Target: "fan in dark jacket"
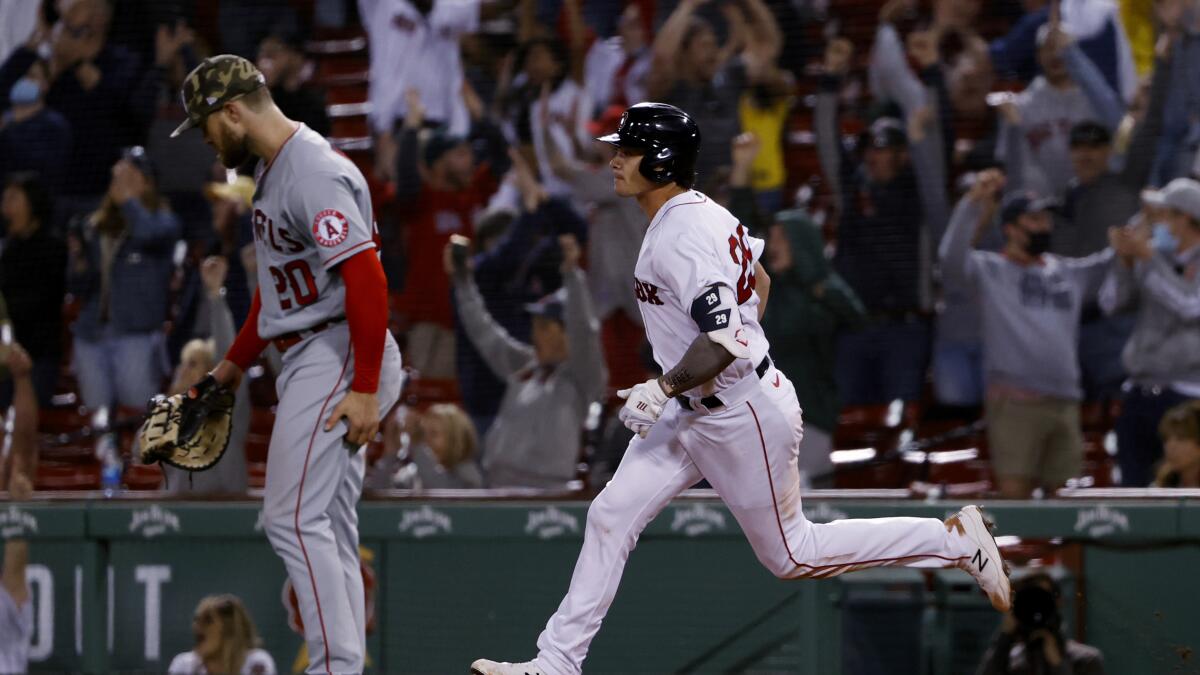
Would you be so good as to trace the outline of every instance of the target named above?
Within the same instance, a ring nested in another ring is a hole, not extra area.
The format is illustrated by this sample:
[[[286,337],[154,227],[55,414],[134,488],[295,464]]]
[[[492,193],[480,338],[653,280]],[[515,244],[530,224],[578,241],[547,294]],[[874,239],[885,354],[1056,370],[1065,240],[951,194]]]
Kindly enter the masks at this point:
[[[773,344],[772,356],[778,368],[789,374],[795,384],[797,396],[804,413],[804,435],[799,452],[799,468],[809,480],[819,485],[832,469],[829,453],[840,406],[834,371],[835,336],[840,329],[860,326],[866,315],[862,302],[850,287],[832,268],[825,256],[820,228],[801,209],[780,212],[769,232],[764,264],[772,279],[770,309],[764,314],[763,325]]]

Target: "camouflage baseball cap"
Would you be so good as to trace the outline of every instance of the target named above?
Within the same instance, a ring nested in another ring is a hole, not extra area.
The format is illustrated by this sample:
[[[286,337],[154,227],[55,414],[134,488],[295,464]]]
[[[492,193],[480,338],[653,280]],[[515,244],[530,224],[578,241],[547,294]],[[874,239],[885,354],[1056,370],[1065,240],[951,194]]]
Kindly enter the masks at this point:
[[[231,54],[224,54],[206,58],[187,75],[182,88],[182,98],[188,117],[170,136],[174,137],[191,128],[201,125],[208,114],[220,109],[224,104],[250,93],[265,85],[265,77],[250,60]]]

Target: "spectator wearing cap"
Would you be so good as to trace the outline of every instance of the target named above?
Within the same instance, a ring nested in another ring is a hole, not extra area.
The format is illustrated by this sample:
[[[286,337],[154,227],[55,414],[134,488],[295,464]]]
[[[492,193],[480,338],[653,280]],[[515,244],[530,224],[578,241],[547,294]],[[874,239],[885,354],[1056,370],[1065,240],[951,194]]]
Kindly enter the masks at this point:
[[[1057,224],[1051,240],[1051,252],[1065,257],[1079,257],[1093,254],[1106,247],[1108,228],[1125,224],[1139,209],[1140,193],[1149,180],[1155,159],[1157,140],[1162,133],[1164,108],[1173,74],[1172,62],[1159,57],[1151,79],[1145,108],[1134,122],[1122,155],[1114,157],[1112,127],[1092,119],[1079,121],[1070,128],[1069,151],[1072,173],[1064,203],[1064,219]]]
[[[422,132],[425,122],[423,105],[418,92],[410,89],[405,121],[399,140],[397,199],[407,227],[406,250],[410,252],[403,291],[397,298],[397,308],[410,324],[405,362],[429,378],[454,378],[454,326],[449,283],[439,269],[438,260],[426,252],[441,250],[453,235],[472,236],[476,219],[498,187],[495,165],[505,162],[503,137],[482,118],[474,128],[475,136],[485,148],[484,156],[477,162],[469,137],[456,134],[443,125]]]
[[[12,85],[8,96],[9,108],[0,114],[0,173],[35,172],[49,189],[56,192],[64,187],[72,141],[71,126],[60,113],[46,106],[45,97],[49,84],[47,63],[37,60],[31,65],[26,73]]]
[[[1136,325],[1121,357],[1129,378],[1123,387],[1122,408],[1116,426],[1119,462],[1124,486],[1143,487],[1152,482],[1152,468],[1164,453],[1156,431],[1164,412],[1187,399],[1200,397],[1200,278],[1200,182],[1180,177],[1160,191],[1147,191],[1144,198],[1147,207],[1140,225],[1110,230],[1111,245],[1121,261],[1109,271],[1100,295],[1101,306],[1107,313],[1136,309]]]
[[[1002,104],[1000,108],[1003,121],[997,146],[997,159],[1005,166],[1011,191],[1031,191],[1060,201],[1064,198],[1073,174],[1069,141],[1070,131],[1078,123],[1089,120],[1097,122],[1110,131],[1116,129],[1124,113],[1124,104],[1093,63],[1058,23],[1046,23],[1038,31],[1038,58],[1043,72],[1011,101]]]
[[[1090,120],[1077,123],[1070,132],[1070,155],[1074,176],[1068,187],[1062,218],[1058,221],[1052,235],[1050,252],[1064,257],[1081,257],[1099,252],[1107,246],[1107,233],[1110,228],[1123,225],[1139,211],[1139,195],[1149,177],[1154,159],[1156,139],[1161,130],[1162,110],[1170,68],[1160,63],[1154,74],[1147,110],[1135,127],[1120,169],[1113,168],[1112,135],[1104,125]],[[1085,399],[1104,400],[1117,397],[1125,376],[1120,356],[1133,328],[1133,317],[1126,313],[1105,317],[1095,302],[1085,304],[1080,333],[1080,357]]]
[[[445,125],[453,135],[464,136],[470,131],[471,119],[462,93],[464,80],[459,39],[462,35],[477,32],[481,22],[498,17],[512,7],[512,0],[358,0],[359,14],[369,39],[370,63],[368,100],[371,105],[370,121],[376,140],[376,173],[384,179],[395,179],[398,142],[393,132],[408,116],[409,90],[415,89],[423,108],[423,118],[432,125]]]
[[[0,211],[6,226],[6,235],[0,255],[0,293],[7,305],[16,341],[28,346],[27,351],[32,360],[32,378],[39,405],[48,406],[55,390],[63,351],[61,310],[64,302],[67,253],[64,242],[51,232],[52,201],[45,187],[34,174],[11,174],[4,188]]]
[[[671,104],[687,111],[698,124],[704,136],[696,163],[699,184],[706,193],[714,191],[729,163],[728,147],[741,130],[738,111],[742,93],[750,86],[761,84],[774,89],[785,75],[774,66],[782,50],[783,37],[775,17],[762,0],[747,0],[744,4],[726,3],[721,5],[728,31],[727,44],[720,46],[714,25],[698,14],[704,0],[681,0],[659,30],[653,44],[653,60],[646,84],[647,99]]]
[[[110,44],[107,38],[113,11],[107,0],[77,0],[68,4],[51,31],[37,31],[27,44],[14,51],[0,67],[0,108],[5,108],[12,86],[28,72],[35,61],[44,58],[48,65],[48,86],[44,96],[45,104],[63,115],[72,127],[72,143],[67,176],[56,204],[56,218],[61,225],[68,216],[90,212],[100,202],[108,184],[111,165],[120,157],[122,148],[143,141],[143,133],[154,116],[157,92],[164,73],[160,63],[143,64],[137,55],[118,45]]]
[[[563,283],[561,271],[562,254],[558,239],[562,235],[572,235],[579,241],[586,241],[587,223],[566,199],[549,197],[534,177],[530,167],[520,162],[521,185],[522,205],[515,213],[493,207],[477,226],[471,261],[475,280],[489,315],[517,341],[528,342],[531,338],[531,316],[524,306],[546,295],[547,290],[561,287]],[[487,359],[466,335],[466,326],[460,317],[455,326],[456,371],[463,403],[482,436],[488,429],[498,413],[506,385],[504,380],[495,375]]]
[[[1110,250],[1085,258],[1064,258],[1048,253],[1054,223],[1049,202],[1029,193],[1016,193],[1004,201],[1000,216],[1006,244],[1000,253],[971,250],[976,231],[988,225],[981,217],[999,197],[1005,178],[998,170],[984,171],[953,212],[940,249],[944,284],[971,290],[981,306],[988,442],[994,475],[1002,496],[1027,499],[1034,487],[1055,488],[1080,472],[1082,456],[1079,404],[1082,395],[1077,350],[1080,317],[1084,304],[1097,293],[1113,257]]]
[[[919,136],[911,140],[903,122],[893,117],[880,117],[861,137],[857,148],[847,148],[841,141],[837,95],[849,66],[853,48],[847,40],[834,40],[826,49],[825,73],[820,82],[814,123],[821,166],[833,192],[838,216],[834,268],[859,296],[868,314],[863,328],[840,335],[835,365],[842,402],[856,405],[920,399],[931,348],[931,243],[942,228],[945,215],[945,195],[939,131],[933,118],[910,125]]]
[[[585,273],[578,267],[581,251],[576,237],[564,234],[559,239],[562,255],[563,288],[526,307],[532,318],[532,345],[518,342],[499,326],[487,312],[468,263],[455,266],[449,246],[445,249],[443,261],[446,273],[453,277],[459,317],[465,332],[497,376],[505,380],[508,385],[495,420],[485,437],[482,464],[489,487],[565,488],[576,476],[576,467],[580,457],[582,430],[590,406],[604,397],[607,375],[599,333],[599,322],[593,311]]]
[[[312,65],[305,57],[303,42],[297,33],[274,31],[259,42],[256,64],[266,79],[272,98],[283,113],[291,119],[301,122],[322,135],[328,135],[331,128],[325,106],[325,92],[307,83],[312,71]]]
[[[84,404],[91,409],[121,405],[141,407],[159,390],[164,372],[164,324],[168,315],[168,288],[173,269],[173,251],[182,231],[180,222],[157,190],[154,168],[141,146],[127,149],[111,170],[111,182],[99,209],[73,226],[68,238],[67,289],[83,304],[74,328],[74,364]]]

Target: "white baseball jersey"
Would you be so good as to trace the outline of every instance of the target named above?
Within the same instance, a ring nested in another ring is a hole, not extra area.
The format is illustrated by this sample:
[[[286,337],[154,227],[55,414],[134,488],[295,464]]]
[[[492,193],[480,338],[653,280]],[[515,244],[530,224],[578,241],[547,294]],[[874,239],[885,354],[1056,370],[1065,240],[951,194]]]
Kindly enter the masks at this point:
[[[706,395],[725,389],[750,374],[769,351],[769,344],[758,320],[759,297],[755,292],[754,265],[764,250],[764,241],[749,235],[747,229],[724,208],[702,193],[692,190],[673,197],[661,207],[647,229],[635,268],[635,292],[656,363],[666,372],[678,364],[700,331],[691,313],[692,303],[714,285],[725,285],[736,293],[742,327],[736,339],[751,351],[751,359],[737,359],[712,381],[704,392],[692,391],[690,395]]]
[[[307,328],[345,315],[345,285],[340,275],[331,272],[337,265],[366,250],[378,250],[377,233],[367,183],[358,168],[317,133],[301,124],[268,165],[260,161],[256,176],[257,187],[253,202],[253,220],[261,309],[258,322],[258,333],[264,340]]]
[[[462,35],[478,32],[480,22],[480,0],[434,0],[431,11],[423,16],[409,0],[358,0],[360,17],[369,35],[370,63],[368,100],[371,104],[370,118],[374,131],[390,133],[396,121],[406,115],[405,91],[410,88],[418,89],[428,120],[436,120],[448,125],[451,133],[464,136],[469,132],[470,120],[462,95],[463,73],[459,40]]]

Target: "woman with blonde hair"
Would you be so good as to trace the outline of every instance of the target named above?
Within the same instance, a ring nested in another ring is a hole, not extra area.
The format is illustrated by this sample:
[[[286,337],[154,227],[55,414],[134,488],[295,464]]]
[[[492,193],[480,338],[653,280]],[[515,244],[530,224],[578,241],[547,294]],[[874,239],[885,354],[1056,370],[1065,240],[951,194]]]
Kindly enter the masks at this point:
[[[194,649],[177,655],[168,668],[168,675],[276,675],[275,663],[269,653],[259,647],[260,643],[254,623],[238,597],[227,594],[204,597],[197,607],[193,620]]]
[[[435,404],[423,413],[417,413],[400,406],[385,426],[384,436],[385,454],[371,469],[365,483],[368,488],[465,489],[483,487],[483,477],[476,459],[479,442],[475,427],[463,409],[456,404]]]
[[[1164,456],[1157,471],[1154,487],[1181,488],[1200,488],[1200,400],[1190,400],[1176,406],[1166,412],[1159,424],[1159,432],[1163,442]]]

